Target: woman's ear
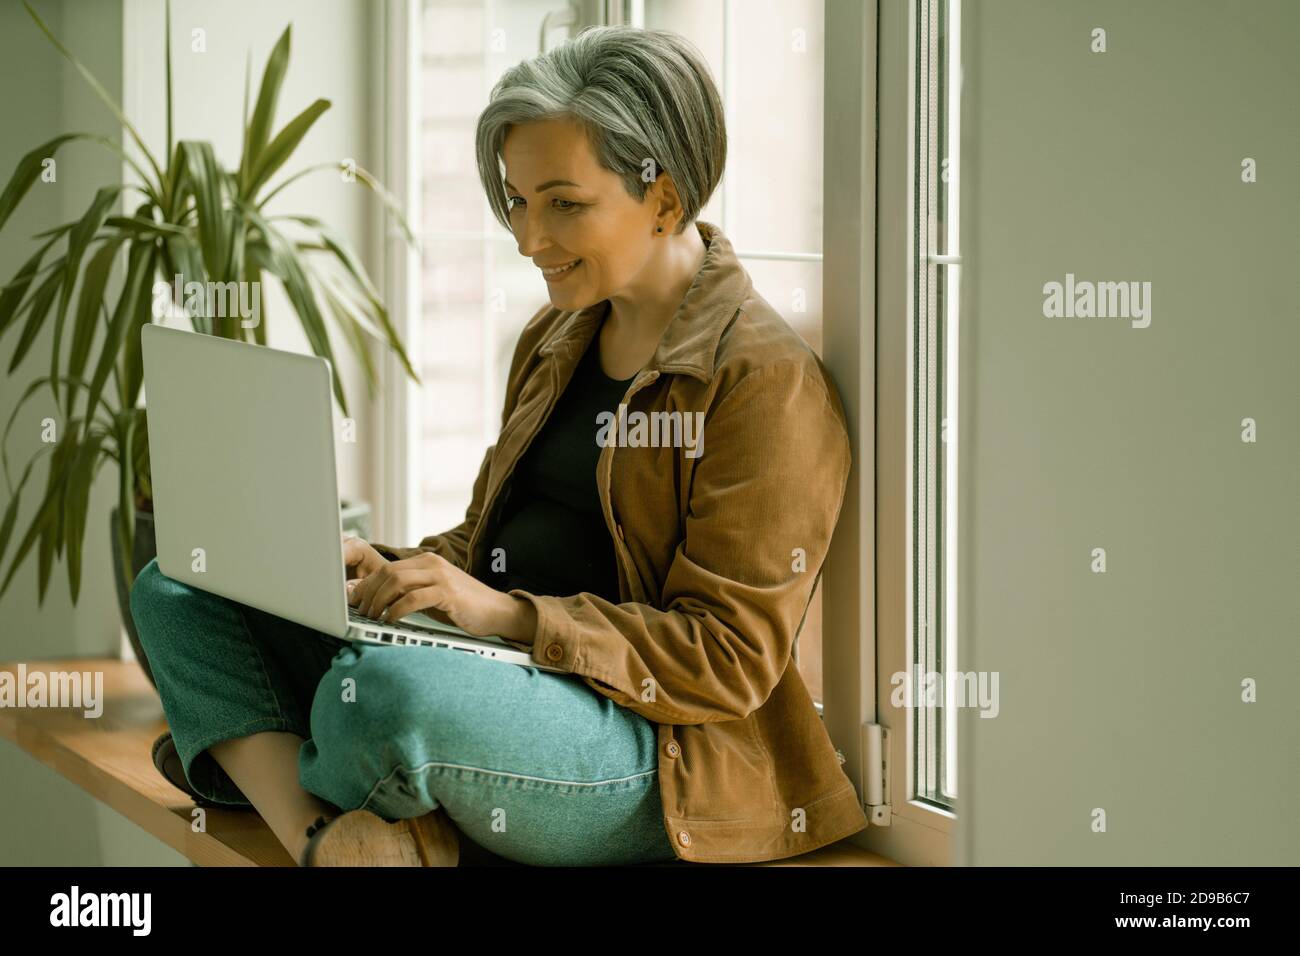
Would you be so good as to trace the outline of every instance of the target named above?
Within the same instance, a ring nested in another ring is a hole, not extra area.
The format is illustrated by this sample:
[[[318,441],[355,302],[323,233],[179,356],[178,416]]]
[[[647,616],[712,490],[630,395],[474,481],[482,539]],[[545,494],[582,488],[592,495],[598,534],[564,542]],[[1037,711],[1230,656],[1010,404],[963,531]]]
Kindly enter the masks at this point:
[[[647,198],[652,198],[655,204],[655,223],[662,228],[664,234],[675,233],[680,222],[684,216],[684,211],[677,188],[671,174],[662,170],[648,188]]]

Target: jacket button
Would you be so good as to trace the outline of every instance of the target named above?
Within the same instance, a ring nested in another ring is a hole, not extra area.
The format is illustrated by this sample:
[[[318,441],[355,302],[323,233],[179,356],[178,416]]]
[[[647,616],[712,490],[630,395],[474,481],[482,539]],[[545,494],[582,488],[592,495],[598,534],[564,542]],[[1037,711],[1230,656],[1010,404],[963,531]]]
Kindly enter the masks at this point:
[[[691,845],[691,838],[688,832],[684,830],[680,830],[677,835],[677,840],[682,846],[687,847]]]
[[[547,646],[545,654],[548,659],[553,662],[557,662],[561,660],[563,656],[563,649],[560,644],[553,642]]]
[[[680,753],[680,748],[678,743],[674,740],[668,742],[665,749],[666,754],[671,758],[676,758]]]

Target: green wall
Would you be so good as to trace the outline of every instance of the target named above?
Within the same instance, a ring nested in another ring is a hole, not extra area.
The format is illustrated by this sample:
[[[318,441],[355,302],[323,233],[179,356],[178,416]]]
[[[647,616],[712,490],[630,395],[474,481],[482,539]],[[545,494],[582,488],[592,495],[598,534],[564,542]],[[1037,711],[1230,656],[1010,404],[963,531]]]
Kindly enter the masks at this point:
[[[7,741],[0,748],[0,865],[184,864],[184,858]],[[30,558],[0,601],[0,660],[116,656],[120,645],[120,618],[113,584],[108,515],[115,503],[116,474],[111,465],[103,468],[92,494],[84,550],[82,593],[75,609],[71,604],[64,562],[56,562],[44,606],[37,606],[36,561]],[[112,115],[41,34],[19,2],[0,2],[0,72],[5,92],[0,99],[0,175],[7,181],[21,155],[64,131],[88,130],[119,139]],[[81,216],[99,186],[121,181],[121,163],[110,151],[93,145],[73,144],[56,153],[57,179],[52,183],[37,182],[0,235],[0,282],[6,282],[33,250],[29,235]],[[122,0],[47,0],[32,4],[58,37],[86,64],[114,97],[120,99],[122,86]],[[0,376],[0,414],[5,422],[27,385],[47,370],[52,331],[47,327],[13,377]],[[20,468],[39,447],[39,420],[55,411],[51,399],[35,398],[25,406],[8,445],[11,461]],[[23,532],[36,509],[37,494],[24,494],[15,534]],[[0,343],[0,357],[6,370],[20,333],[12,327]],[[43,462],[33,470],[29,488],[43,488],[45,469]],[[0,500],[8,505],[8,487],[0,484]]]
[[[1000,671],[1001,713],[993,720],[963,711],[958,859],[977,864],[1293,864],[1300,860],[1300,828],[1293,803],[1300,779],[1300,727],[1293,698],[1300,671],[1299,553],[1300,391],[1295,370],[1300,330],[1293,279],[1300,254],[1300,118],[1300,5],[1288,0],[1172,0],[1064,2],[1000,0],[964,4],[962,364],[960,550],[961,670]],[[1111,318],[1045,318],[1043,284],[1077,280],[1152,282],[1150,327]],[[1089,52],[1093,27],[1106,28],[1108,53]],[[1240,181],[1245,156],[1258,162],[1258,183]],[[1241,681],[1258,682],[1258,703],[1242,703]],[[1241,421],[1257,421],[1258,442],[1243,444]],[[1107,572],[1091,571],[1093,548],[1106,549]],[[1093,808],[1106,811],[1106,833],[1092,833]]]
[[[332,100],[331,110],[295,153],[294,169],[350,155],[368,168],[377,166],[371,130],[378,101],[371,27],[377,5],[367,0],[222,0],[173,0],[176,137],[210,139],[226,161],[238,147],[246,52],[251,52],[256,83],[271,48],[287,23],[293,22],[293,55],[277,122],[283,123],[317,95]],[[9,743],[0,744],[0,864],[186,864],[184,858]],[[117,656],[120,646],[120,624],[109,549],[109,512],[116,502],[116,470],[105,466],[93,493],[88,518],[81,600],[71,607],[64,564],[57,561],[44,606],[36,605],[36,561],[28,561],[0,602],[0,660]],[[40,15],[126,110],[157,155],[165,151],[163,36],[164,0],[32,0]],[[0,131],[0,175],[6,179],[25,152],[65,131],[90,130],[121,140],[113,115],[41,34],[17,0],[0,0]],[[93,145],[75,144],[58,153],[58,182],[35,185],[0,236],[0,283],[6,282],[31,253],[30,234],[81,216],[99,186],[122,180],[121,163],[113,153]],[[363,190],[342,188],[327,179],[301,182],[284,191],[285,211],[314,213],[348,236],[376,275],[375,201]],[[363,439],[340,457],[341,482],[346,496],[373,500],[372,445],[376,405],[362,401],[355,412]],[[46,373],[50,344],[48,329],[11,380],[0,374],[0,414],[5,421],[28,382]],[[39,446],[39,422],[54,406],[34,400],[27,405],[9,445],[12,460],[22,464]],[[273,289],[268,307],[282,318],[270,322],[272,346],[305,348],[279,289]],[[360,367],[348,356],[338,364],[351,395],[365,396]],[[0,342],[0,370],[7,367],[19,335],[14,328]],[[24,530],[37,504],[35,494],[25,496],[17,527]],[[188,41],[195,27],[206,30],[207,49],[200,55]],[[44,466],[33,470],[31,485],[43,488]],[[0,507],[7,505],[7,486],[0,484]]]

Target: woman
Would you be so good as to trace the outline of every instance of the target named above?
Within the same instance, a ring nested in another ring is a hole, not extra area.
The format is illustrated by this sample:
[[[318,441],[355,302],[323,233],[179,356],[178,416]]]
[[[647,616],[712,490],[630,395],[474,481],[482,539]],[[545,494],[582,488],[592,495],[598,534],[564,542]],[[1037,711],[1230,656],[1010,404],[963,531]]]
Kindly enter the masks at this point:
[[[501,857],[525,863],[746,862],[793,856],[859,831],[867,821],[791,657],[842,501],[851,456],[839,398],[816,357],[754,289],[725,235],[697,217],[724,173],[726,134],[721,100],[698,51],[673,33],[595,27],[504,74],[478,122],[479,169],[490,206],[546,280],[551,302],[524,327],[512,358],[499,439],[484,458],[463,523],[410,549],[345,541],[351,604],[371,617],[393,621],[420,609],[478,635],[500,635],[562,675],[438,651],[347,645],[166,579],[151,565],[136,584],[131,601],[159,686],[184,778],[205,800],[255,806],[295,858],[307,863],[454,864],[460,833]]]

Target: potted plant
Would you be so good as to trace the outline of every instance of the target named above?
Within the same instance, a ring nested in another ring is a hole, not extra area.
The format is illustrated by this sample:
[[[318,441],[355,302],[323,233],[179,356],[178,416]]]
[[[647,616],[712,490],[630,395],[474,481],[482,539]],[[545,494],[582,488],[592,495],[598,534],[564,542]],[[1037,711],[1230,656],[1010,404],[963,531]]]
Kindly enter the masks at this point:
[[[12,375],[24,361],[42,328],[54,323],[48,373],[31,382],[4,426],[0,452],[9,500],[0,521],[0,596],[21,564],[35,550],[38,562],[38,601],[43,603],[55,557],[65,558],[72,601],[79,597],[86,516],[91,486],[102,465],[111,460],[119,467],[118,504],[112,518],[114,556],[122,615],[138,659],[153,680],[125,600],[135,576],[154,555],[148,437],[142,387],[140,328],[166,314],[188,317],[195,332],[266,344],[266,322],[221,309],[221,290],[255,290],[260,308],[260,284],[267,275],[280,282],[314,353],[335,362],[325,319],[331,320],[361,364],[372,397],[378,381],[370,341],[382,342],[398,356],[407,374],[419,382],[381,298],[355,253],[327,224],[309,215],[270,215],[266,205],[285,185],[313,172],[333,169],[371,189],[397,218],[410,245],[416,241],[394,201],[368,172],[351,164],[319,163],[287,176],[279,175],[307,132],[331,104],[319,98],[273,133],[281,85],[288,66],[291,28],[286,28],[269,56],[251,114],[246,74],[242,148],[236,168],[223,167],[209,141],[173,141],[169,3],[165,20],[167,166],[161,166],[123,111],[23,0],[36,25],[113,112],[142,157],[138,162],[113,140],[87,133],[66,133],[29,151],[19,162],[0,196],[0,231],[38,177],[45,161],[72,141],[88,140],[120,154],[139,181],[102,187],[80,219],[37,233],[35,251],[0,292],[0,336],[20,327],[7,372]],[[7,453],[8,437],[28,400],[44,389],[53,397],[58,417],[41,422],[43,445],[16,477]],[[49,452],[50,465],[36,515],[21,534],[14,533],[19,505],[36,459]],[[128,215],[115,215],[113,207],[129,190],[143,198]],[[119,292],[109,296],[110,280],[120,259],[125,261]],[[339,376],[334,376],[334,394],[345,416],[349,407]],[[5,571],[4,562],[11,541],[16,543]]]

